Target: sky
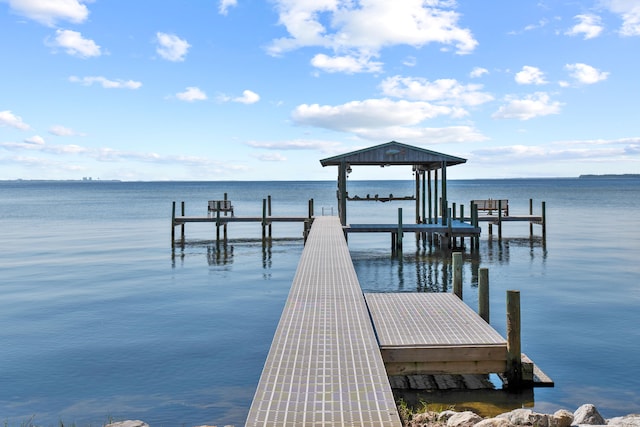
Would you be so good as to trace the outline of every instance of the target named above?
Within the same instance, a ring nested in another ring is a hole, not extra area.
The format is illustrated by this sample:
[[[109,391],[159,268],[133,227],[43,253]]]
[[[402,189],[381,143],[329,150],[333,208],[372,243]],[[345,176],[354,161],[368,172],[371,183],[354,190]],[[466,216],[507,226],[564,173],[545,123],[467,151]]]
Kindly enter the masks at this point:
[[[640,0],[631,0],[159,0],[0,0],[0,179],[114,179],[130,181],[175,180],[334,180],[336,167],[323,168],[318,160],[395,140],[399,142],[467,159],[467,163],[449,169],[448,179],[544,177],[573,177],[581,174],[640,173]],[[411,179],[411,169],[362,167],[353,170],[350,179]]]

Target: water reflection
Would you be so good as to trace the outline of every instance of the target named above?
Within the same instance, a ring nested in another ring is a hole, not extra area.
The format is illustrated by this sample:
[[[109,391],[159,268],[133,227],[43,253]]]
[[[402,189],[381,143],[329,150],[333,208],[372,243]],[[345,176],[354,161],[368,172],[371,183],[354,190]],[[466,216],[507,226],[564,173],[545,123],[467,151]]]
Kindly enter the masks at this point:
[[[532,261],[540,257],[545,262],[548,256],[548,252],[546,244],[546,240],[541,237],[521,238],[509,238],[495,239],[491,236],[484,242],[485,247],[480,249],[482,254],[486,256],[488,261],[494,262],[500,264],[505,264],[509,262],[511,256],[510,251],[513,248],[529,248],[529,256]]]
[[[351,255],[361,284],[365,292],[451,292],[453,276],[452,254],[458,250],[443,249],[435,246],[417,244],[414,251],[408,250],[395,254],[386,249],[371,250],[351,249]],[[492,265],[506,265],[515,257],[520,261],[527,258],[532,262],[540,262],[543,267],[547,262],[548,252],[544,239],[537,237],[531,238],[517,238],[487,239],[482,241],[478,250],[462,250],[464,264],[463,275],[471,278],[463,278],[466,286],[477,287],[480,268]]]

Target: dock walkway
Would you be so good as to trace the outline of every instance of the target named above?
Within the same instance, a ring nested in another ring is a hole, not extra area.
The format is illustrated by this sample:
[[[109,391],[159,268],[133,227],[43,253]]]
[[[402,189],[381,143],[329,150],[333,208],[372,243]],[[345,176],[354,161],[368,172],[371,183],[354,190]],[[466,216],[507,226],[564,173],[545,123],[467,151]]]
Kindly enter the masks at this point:
[[[350,256],[341,225],[337,217],[317,217],[314,221],[297,270],[250,409],[246,426],[402,426],[383,361],[362,292]]]

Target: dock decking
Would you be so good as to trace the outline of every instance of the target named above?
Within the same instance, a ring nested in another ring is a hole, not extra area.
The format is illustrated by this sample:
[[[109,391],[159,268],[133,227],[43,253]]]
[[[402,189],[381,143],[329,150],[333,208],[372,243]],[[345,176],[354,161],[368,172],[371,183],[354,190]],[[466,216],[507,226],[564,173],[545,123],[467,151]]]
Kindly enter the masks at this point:
[[[350,256],[341,225],[337,217],[317,217],[314,222],[306,244],[250,409],[246,426],[389,426],[400,427],[401,423],[366,305]]]
[[[389,375],[438,374],[473,374],[504,373],[508,368],[508,345],[505,339],[454,294],[442,293],[409,293],[363,294],[349,253],[342,226],[337,217],[316,217],[311,228],[246,421],[246,427],[271,426],[387,426],[400,427],[401,423],[389,380]],[[547,385],[554,384],[527,358],[523,366],[530,373],[525,382],[534,385],[543,375]]]
[[[477,374],[500,373],[507,371],[507,341],[476,313],[454,294],[448,293],[369,293],[365,295],[378,338],[388,375],[447,374]]]

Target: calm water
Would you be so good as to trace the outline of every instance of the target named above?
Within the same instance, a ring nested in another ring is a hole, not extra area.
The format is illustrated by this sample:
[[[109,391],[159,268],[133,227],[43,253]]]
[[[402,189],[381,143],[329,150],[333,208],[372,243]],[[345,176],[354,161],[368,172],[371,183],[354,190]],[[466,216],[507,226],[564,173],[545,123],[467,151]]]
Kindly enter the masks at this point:
[[[229,230],[231,244],[219,248],[211,241],[216,231],[211,224],[188,224],[186,246],[170,249],[171,201],[186,201],[186,215],[206,214],[206,201],[228,193],[239,215],[261,215],[263,197],[273,197],[273,215],[306,215],[308,198],[314,198],[316,214],[336,212],[335,182],[184,183],[54,182],[0,182],[0,215],[3,251],[0,267],[0,420],[14,426],[30,420],[42,426],[59,424],[100,425],[109,419],[142,419],[154,426],[243,424],[302,249],[302,225],[274,224],[274,244],[262,246],[258,224],[231,224]],[[557,383],[554,389],[535,389],[535,409],[544,412],[565,408],[572,411],[583,403],[594,403],[606,418],[640,411],[640,328],[640,265],[640,180],[547,179],[541,180],[450,181],[449,201],[468,205],[469,199],[508,198],[512,214],[527,213],[529,197],[539,213],[541,200],[547,201],[548,241],[528,240],[528,224],[508,223],[504,227],[505,240],[489,239],[485,229],[478,255],[465,254],[464,298],[471,307],[477,306],[476,268],[490,268],[492,325],[504,335],[506,289],[521,290],[523,350]],[[405,291],[438,291],[450,289],[450,267],[447,254],[420,249],[408,235],[402,259],[391,259],[388,236],[352,235],[349,243],[363,290],[374,292]],[[395,221],[398,207],[403,207],[406,222],[411,221],[413,203],[374,204],[355,202],[349,204],[350,222]],[[413,195],[413,182],[351,182],[350,194]]]

